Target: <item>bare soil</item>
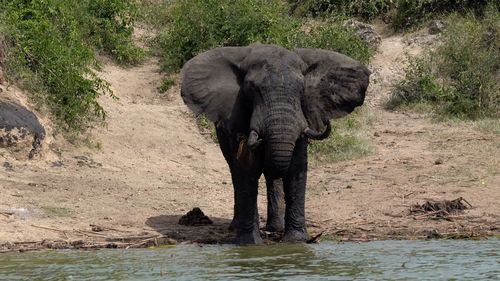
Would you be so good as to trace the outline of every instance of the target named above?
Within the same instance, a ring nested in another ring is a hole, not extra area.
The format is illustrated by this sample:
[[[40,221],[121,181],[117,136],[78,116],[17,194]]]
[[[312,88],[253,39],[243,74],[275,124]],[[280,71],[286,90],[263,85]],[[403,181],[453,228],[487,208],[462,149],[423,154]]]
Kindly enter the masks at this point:
[[[75,146],[54,135],[51,123],[43,113],[39,114],[48,131],[42,154],[33,160],[17,159],[7,152],[0,153],[0,251],[46,247],[130,247],[187,241],[209,243],[230,243],[233,234],[228,230],[233,208],[233,195],[229,171],[217,145],[200,133],[191,114],[181,101],[179,87],[175,86],[164,95],[157,92],[161,77],[157,61],[151,60],[137,67],[123,68],[107,63],[101,75],[110,82],[118,100],[103,96],[100,101],[108,113],[107,126],[92,129],[90,147],[83,145]],[[323,237],[342,240],[405,239],[434,237],[466,237],[500,235],[500,136],[486,133],[460,123],[435,122],[425,114],[387,111],[381,106],[389,94],[392,83],[401,78],[405,52],[416,53],[421,49],[416,39],[410,44],[400,36],[384,37],[371,66],[374,73],[365,106],[373,117],[368,133],[374,152],[366,158],[310,167],[306,204],[308,230],[311,236],[323,232]],[[444,218],[410,213],[411,206],[430,200],[452,200],[460,197],[466,199],[473,207]],[[178,225],[179,218],[195,207],[199,207],[214,223],[209,225],[193,226]],[[14,96],[28,104],[23,93],[16,88],[1,86],[3,91]],[[259,213],[265,215],[265,188],[261,185],[259,197]]]

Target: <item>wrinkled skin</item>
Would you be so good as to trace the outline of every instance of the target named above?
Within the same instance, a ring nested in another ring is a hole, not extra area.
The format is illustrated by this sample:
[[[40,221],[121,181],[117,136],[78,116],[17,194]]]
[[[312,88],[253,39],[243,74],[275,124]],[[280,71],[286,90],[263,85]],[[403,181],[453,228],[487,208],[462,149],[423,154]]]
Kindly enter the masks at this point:
[[[186,63],[183,68],[181,94],[186,104],[196,113],[203,113],[215,123],[220,147],[230,169],[234,190],[234,217],[231,226],[237,230],[236,244],[258,244],[262,242],[259,232],[257,205],[258,180],[263,173],[267,184],[268,214],[266,229],[272,231],[284,231],[284,241],[299,242],[307,240],[305,223],[305,191],[307,175],[307,146],[310,139],[324,139],[330,134],[330,119],[343,117],[353,111],[355,107],[362,105],[369,82],[369,71],[359,62],[338,53],[317,49],[296,49],[291,51],[272,45],[255,44],[247,47],[231,47],[219,48],[200,54]]]

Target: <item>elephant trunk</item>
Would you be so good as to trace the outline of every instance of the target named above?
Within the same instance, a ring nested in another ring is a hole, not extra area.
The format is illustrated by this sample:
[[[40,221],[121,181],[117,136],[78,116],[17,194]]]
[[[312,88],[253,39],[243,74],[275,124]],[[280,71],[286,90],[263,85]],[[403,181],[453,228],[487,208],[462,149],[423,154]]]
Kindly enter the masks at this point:
[[[296,141],[300,134],[300,129],[297,122],[296,112],[291,108],[290,104],[284,103],[280,104],[274,105],[266,121],[266,136],[265,140],[266,144],[266,165],[271,174],[273,174],[275,178],[283,178],[287,173],[291,162]]]

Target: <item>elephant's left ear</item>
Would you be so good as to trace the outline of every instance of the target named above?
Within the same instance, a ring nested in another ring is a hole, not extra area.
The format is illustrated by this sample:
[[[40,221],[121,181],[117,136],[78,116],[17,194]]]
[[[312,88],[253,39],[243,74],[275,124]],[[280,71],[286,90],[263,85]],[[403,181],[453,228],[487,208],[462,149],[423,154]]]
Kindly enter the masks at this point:
[[[353,111],[357,106],[361,106],[364,101],[365,95],[369,82],[370,71],[363,65],[357,61],[349,57],[336,52],[317,49],[297,49],[293,50],[302,58],[306,65],[306,69],[304,73],[305,84],[304,93],[302,100],[302,109],[311,129],[322,130],[330,119],[343,117]]]

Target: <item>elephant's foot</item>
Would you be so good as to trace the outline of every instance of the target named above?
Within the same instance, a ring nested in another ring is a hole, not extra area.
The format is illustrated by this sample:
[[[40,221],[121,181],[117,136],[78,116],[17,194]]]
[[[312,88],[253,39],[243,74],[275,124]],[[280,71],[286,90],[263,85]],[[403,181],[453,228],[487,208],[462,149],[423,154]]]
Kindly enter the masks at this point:
[[[301,231],[301,230],[292,229],[290,230],[286,230],[283,238],[283,242],[290,243],[299,243],[306,242],[308,238],[307,231],[306,233],[305,229]]]
[[[242,245],[256,245],[261,244],[264,242],[263,241],[258,230],[251,231],[253,232],[238,233],[237,236],[235,240],[235,244]]]

